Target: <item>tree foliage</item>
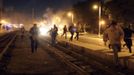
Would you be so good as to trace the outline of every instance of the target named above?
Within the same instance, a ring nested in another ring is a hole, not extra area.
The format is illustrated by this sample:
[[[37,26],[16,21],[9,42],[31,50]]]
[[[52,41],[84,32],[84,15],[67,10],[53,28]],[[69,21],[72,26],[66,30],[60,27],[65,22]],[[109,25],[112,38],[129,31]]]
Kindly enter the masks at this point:
[[[93,3],[96,3],[98,1],[96,0],[88,0],[90,1],[79,2],[73,6],[73,10],[75,15],[75,19],[76,21],[81,23],[82,25],[86,24],[87,26],[85,27],[89,28],[86,30],[90,31],[97,32],[98,24],[98,11],[93,10],[92,7]]]
[[[134,15],[134,0],[112,0],[108,2],[103,4],[103,9],[102,14],[103,12],[102,17],[103,17],[107,19],[108,19],[109,14],[111,14],[113,19],[126,24],[134,23],[134,19],[133,21]],[[92,8],[93,4],[99,3],[97,2],[102,0],[86,0],[88,1],[80,2],[79,2],[73,6],[73,10],[75,15],[75,20],[78,21],[82,21],[80,22],[88,24],[88,28],[89,26],[88,30],[92,30],[95,31],[93,30],[97,31],[94,29],[98,29],[98,11],[93,10]]]
[[[124,22],[125,22],[129,23],[134,22],[133,20],[134,16],[134,0],[114,0],[106,4],[106,7],[109,9],[111,14],[112,14],[115,19],[120,20]]]

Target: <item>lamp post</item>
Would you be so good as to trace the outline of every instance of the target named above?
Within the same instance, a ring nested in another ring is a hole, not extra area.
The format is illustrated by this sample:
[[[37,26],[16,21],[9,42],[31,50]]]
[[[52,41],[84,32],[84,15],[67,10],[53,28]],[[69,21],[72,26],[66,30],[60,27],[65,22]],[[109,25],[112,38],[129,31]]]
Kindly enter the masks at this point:
[[[99,5],[93,5],[93,9],[96,10],[97,8],[99,12],[98,16],[99,14],[98,21],[98,26],[99,32],[98,30],[98,35],[100,38],[101,28],[101,11],[102,7],[101,9],[101,3],[97,4]]]
[[[100,23],[101,19],[101,5],[99,3],[99,30],[98,34],[100,38],[101,30],[101,24],[103,23]]]
[[[68,14],[69,18],[70,16],[73,24],[74,21],[74,16],[72,12],[68,12],[67,16]]]

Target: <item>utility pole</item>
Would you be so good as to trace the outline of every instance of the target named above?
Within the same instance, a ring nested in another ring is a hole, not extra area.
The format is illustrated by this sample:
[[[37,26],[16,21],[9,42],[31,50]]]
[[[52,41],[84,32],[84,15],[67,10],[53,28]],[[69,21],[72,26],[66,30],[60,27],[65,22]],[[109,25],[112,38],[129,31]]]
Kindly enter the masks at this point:
[[[99,23],[98,21],[99,25],[99,31],[98,34],[100,38],[101,30],[101,22],[100,24],[102,17],[102,3],[103,2],[99,1]]]

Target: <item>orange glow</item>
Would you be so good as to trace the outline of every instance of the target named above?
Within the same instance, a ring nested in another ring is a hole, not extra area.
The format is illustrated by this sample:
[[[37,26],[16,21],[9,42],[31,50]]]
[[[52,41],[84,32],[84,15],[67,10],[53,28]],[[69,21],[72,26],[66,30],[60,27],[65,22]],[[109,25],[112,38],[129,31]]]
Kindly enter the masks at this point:
[[[67,15],[70,17],[72,17],[73,14],[70,12],[69,11]]]
[[[1,23],[5,24],[9,23],[5,20],[1,20]]]
[[[100,23],[100,25],[105,25],[107,23],[103,20],[101,20]]]

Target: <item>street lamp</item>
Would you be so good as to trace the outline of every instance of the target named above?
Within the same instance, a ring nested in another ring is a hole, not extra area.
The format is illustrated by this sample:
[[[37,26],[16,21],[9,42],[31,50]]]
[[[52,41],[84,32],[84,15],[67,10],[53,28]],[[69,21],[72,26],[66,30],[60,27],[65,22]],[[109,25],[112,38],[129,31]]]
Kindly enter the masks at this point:
[[[105,25],[107,23],[103,20],[101,20],[100,23],[100,25]]]
[[[93,5],[93,9],[95,10],[99,8],[98,5]]]
[[[100,22],[101,20],[101,3],[97,5],[93,5],[93,9],[95,10],[98,9],[99,11],[99,15],[98,19],[99,19],[98,23],[99,27],[98,36],[100,37],[101,24]]]
[[[74,16],[72,12],[68,12],[67,16],[68,14],[68,17],[71,17],[72,21],[73,24],[74,20]]]

